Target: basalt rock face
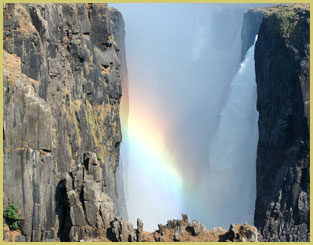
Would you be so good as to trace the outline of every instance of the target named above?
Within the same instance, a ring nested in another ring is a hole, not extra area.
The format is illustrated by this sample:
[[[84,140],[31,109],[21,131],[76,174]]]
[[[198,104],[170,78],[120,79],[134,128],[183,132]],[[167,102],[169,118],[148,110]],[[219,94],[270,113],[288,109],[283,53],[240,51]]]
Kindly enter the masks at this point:
[[[309,53],[309,19],[310,14],[308,5],[296,5],[280,6],[269,8],[265,14],[259,31],[255,49],[255,62],[257,89],[257,108],[259,112],[259,138],[257,154],[257,196],[255,209],[254,224],[259,229],[264,241],[309,241],[310,194],[309,147]]]
[[[93,237],[104,234],[119,213],[115,174],[119,161],[119,154],[121,138],[121,131],[119,114],[122,89],[121,78],[121,70],[125,78],[126,67],[121,67],[119,50],[125,48],[118,45],[124,45],[123,18],[116,10],[108,7],[104,4],[6,4],[4,11],[4,148],[4,209],[10,202],[20,209],[22,219],[20,223],[21,231],[26,241],[73,241],[88,237]]]
[[[261,24],[263,19],[264,12],[267,8],[259,8],[257,9],[252,9],[248,11],[244,14],[243,19],[241,35],[242,44],[241,55],[241,61],[243,61],[247,52],[252,45],[254,44],[256,35],[257,35]]]

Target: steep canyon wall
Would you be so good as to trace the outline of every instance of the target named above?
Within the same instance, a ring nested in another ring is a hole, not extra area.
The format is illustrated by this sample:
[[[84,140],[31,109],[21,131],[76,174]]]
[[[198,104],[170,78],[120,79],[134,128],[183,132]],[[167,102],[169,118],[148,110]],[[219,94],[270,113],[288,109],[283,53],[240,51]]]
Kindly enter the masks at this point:
[[[125,75],[126,67],[121,67],[119,51],[124,44],[123,19],[119,12],[102,4],[6,4],[4,12],[4,209],[10,202],[21,210],[21,230],[27,241],[77,240],[86,235],[92,237],[99,235],[119,212],[115,173],[119,163],[119,153],[121,138],[121,130],[119,113],[122,88],[121,79]]]
[[[257,109],[259,113],[259,140],[258,144],[256,177],[257,183],[257,196],[255,209],[254,224],[258,229],[264,241],[309,241],[310,194],[309,139],[309,124],[310,120],[309,109],[310,59],[309,46],[310,14],[309,5],[292,5],[253,9],[244,14],[243,30],[242,34],[243,42],[242,53],[250,47],[256,35],[259,35],[255,47],[255,67],[257,87]]]
[[[310,76],[310,55],[309,51],[310,45],[309,31],[310,19],[309,5],[292,5],[290,6],[279,6],[268,9],[265,13],[258,35],[258,40],[255,47],[255,65],[257,88],[257,108],[259,112],[259,137],[257,157],[257,194],[254,221],[265,241],[309,241],[310,217],[310,179],[309,136]]]

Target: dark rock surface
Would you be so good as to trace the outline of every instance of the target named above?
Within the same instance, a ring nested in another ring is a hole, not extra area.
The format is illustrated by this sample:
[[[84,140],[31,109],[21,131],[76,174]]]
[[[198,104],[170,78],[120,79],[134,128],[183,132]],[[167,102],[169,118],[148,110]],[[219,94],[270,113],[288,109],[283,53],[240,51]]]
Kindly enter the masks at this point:
[[[263,19],[264,12],[267,8],[259,8],[255,9],[252,9],[246,12],[243,17],[243,20],[241,32],[242,47],[241,52],[241,61],[243,61],[245,57],[246,53],[250,47],[254,44],[255,38],[259,31],[259,29]]]
[[[258,34],[258,38],[255,48],[255,60],[257,91],[257,108],[259,112],[259,138],[257,154],[257,196],[255,209],[254,224],[258,229],[263,237],[263,241],[309,241],[310,223],[310,212],[309,135],[309,89],[310,83],[309,72],[310,68],[309,63],[309,25],[310,13],[308,5],[299,5],[279,6],[270,8],[265,14]]]
[[[4,209],[10,202],[19,208],[23,219],[20,223],[22,233],[26,241],[73,241],[101,234],[119,214],[115,175],[116,169],[119,164],[119,154],[121,135],[119,112],[122,89],[121,78],[126,76],[126,67],[121,67],[119,50],[126,50],[118,45],[124,45],[124,28],[122,16],[119,12],[102,4],[6,4],[4,11],[4,166]],[[122,66],[126,64],[124,56]]]

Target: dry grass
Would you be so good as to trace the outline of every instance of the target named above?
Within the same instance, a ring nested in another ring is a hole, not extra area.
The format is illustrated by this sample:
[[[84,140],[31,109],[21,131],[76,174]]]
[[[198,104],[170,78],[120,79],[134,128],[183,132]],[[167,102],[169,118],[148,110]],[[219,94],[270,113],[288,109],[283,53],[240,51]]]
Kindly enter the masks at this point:
[[[3,64],[8,73],[8,85],[11,86],[17,87],[17,79],[21,81],[25,86],[28,85],[32,85],[36,88],[38,88],[39,84],[39,82],[33,79],[28,77],[24,74],[21,73],[21,61],[19,57],[14,54],[10,54],[5,51],[3,53]]]
[[[18,23],[19,25],[17,29],[17,31],[21,31],[20,32],[32,34],[32,33],[37,32],[36,28],[32,25],[31,19],[28,13],[25,9],[21,4],[16,4],[15,11],[15,15],[18,19]]]
[[[3,229],[6,233],[6,236],[4,237],[4,241],[8,242],[8,239],[6,238],[10,238],[11,241],[15,242],[17,236],[21,235],[21,231],[19,230],[10,230],[9,226],[8,225],[4,223],[3,225]]]

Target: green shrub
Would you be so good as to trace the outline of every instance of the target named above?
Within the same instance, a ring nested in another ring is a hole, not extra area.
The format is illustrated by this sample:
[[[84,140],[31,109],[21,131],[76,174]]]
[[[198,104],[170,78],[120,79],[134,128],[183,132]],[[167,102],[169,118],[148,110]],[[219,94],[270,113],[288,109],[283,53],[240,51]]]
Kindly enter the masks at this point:
[[[7,224],[9,225],[10,229],[14,230],[18,229],[18,222],[20,219],[17,212],[18,212],[18,208],[11,204],[10,203],[8,207],[4,212],[4,216]]]

